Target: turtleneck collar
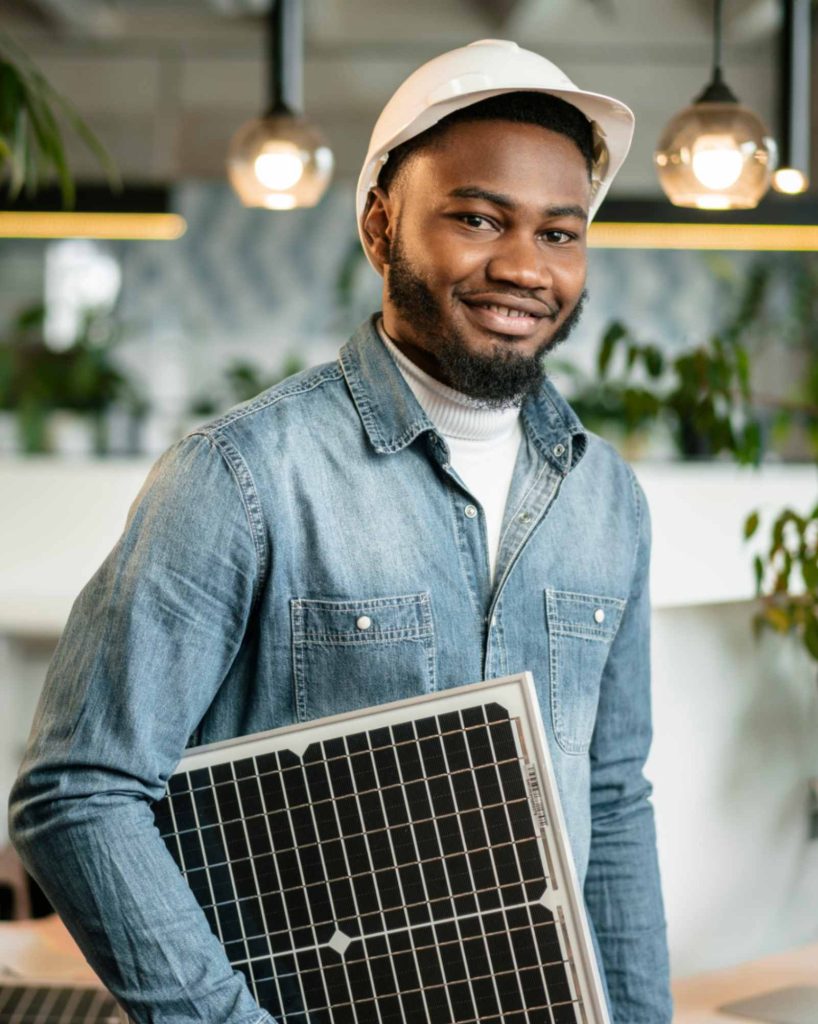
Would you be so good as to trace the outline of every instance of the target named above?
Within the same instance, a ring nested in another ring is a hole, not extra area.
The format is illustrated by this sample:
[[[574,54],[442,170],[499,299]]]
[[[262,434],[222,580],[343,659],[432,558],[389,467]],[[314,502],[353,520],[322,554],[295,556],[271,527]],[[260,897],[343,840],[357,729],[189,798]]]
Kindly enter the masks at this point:
[[[445,437],[475,441],[498,441],[517,429],[520,413],[520,404],[500,409],[487,408],[479,401],[442,383],[427,373],[400,351],[385,331],[381,317],[377,323],[378,332],[385,346],[392,356],[415,397],[439,432]]]

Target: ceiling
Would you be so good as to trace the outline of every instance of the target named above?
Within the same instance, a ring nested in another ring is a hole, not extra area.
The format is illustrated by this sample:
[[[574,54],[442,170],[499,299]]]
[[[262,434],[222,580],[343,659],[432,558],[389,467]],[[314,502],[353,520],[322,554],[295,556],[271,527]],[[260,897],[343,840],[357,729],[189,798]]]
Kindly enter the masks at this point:
[[[707,0],[411,0],[305,0],[305,104],[308,117],[322,128],[336,154],[339,179],[355,179],[376,116],[393,89],[414,67],[441,51],[478,38],[510,38],[555,60],[579,85],[617,96],[633,107],[638,119],[634,146],[615,188],[619,194],[658,194],[650,155],[664,123],[702,87],[708,76],[712,42],[712,3]],[[263,0],[4,0],[0,26],[26,47],[52,82],[72,101],[108,147],[127,179],[142,182],[222,177],[227,143],[239,124],[260,112],[265,100]],[[725,77],[744,102],[754,107],[774,132],[778,0],[734,0],[725,6]],[[79,177],[99,177],[92,158],[72,139],[69,155]]]

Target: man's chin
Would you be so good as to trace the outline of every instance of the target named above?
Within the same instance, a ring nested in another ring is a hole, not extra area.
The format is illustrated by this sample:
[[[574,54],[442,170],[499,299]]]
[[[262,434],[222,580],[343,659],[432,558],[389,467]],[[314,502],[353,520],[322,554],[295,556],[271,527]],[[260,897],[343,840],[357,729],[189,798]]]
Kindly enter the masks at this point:
[[[515,348],[496,340],[489,350],[476,351],[469,346],[458,343],[440,346],[437,353],[440,368],[449,386],[489,408],[504,408],[518,404],[532,391],[538,388],[544,376],[544,371],[538,354],[530,355],[517,354]]]
[[[530,336],[522,337],[483,328],[475,328],[469,325],[469,330],[460,330],[460,335],[467,343],[467,351],[477,358],[507,360],[511,360],[523,358],[536,359],[550,347],[552,337],[554,333],[553,328],[535,337]]]

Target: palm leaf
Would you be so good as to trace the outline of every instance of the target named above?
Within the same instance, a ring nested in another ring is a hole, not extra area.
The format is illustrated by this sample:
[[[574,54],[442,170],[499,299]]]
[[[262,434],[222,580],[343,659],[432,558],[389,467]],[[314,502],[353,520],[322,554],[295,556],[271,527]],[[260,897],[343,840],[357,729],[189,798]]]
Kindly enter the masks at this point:
[[[93,154],[105,172],[112,188],[118,191],[122,189],[122,181],[117,167],[113,159],[99,139],[86,123],[64,97],[50,90],[51,97],[54,103],[59,106],[66,120],[74,131],[78,135]]]
[[[121,181],[114,162],[104,146],[69,101],[54,89],[24,51],[6,33],[0,33],[0,175],[7,163],[10,169],[9,194],[13,199],[25,188],[31,195],[38,188],[45,168],[50,167],[56,172],[64,207],[72,207],[75,200],[75,189],[58,120],[59,115],[90,150],[105,172],[111,188],[121,189]]]
[[[26,91],[26,109],[36,142],[46,161],[51,164],[57,173],[64,206],[71,207],[74,203],[74,187],[65,155],[61,132],[54,116],[46,103],[32,91]]]

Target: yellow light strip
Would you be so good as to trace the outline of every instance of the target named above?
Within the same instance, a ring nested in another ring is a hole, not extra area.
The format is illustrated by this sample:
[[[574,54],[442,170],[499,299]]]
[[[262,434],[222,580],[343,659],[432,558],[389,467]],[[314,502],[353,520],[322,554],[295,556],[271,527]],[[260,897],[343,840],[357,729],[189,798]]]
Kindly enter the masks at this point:
[[[818,225],[734,224],[721,224],[594,222],[589,230],[589,246],[599,248],[787,251],[818,251]]]
[[[22,212],[0,211],[0,238],[86,238],[128,240],[172,240],[181,237],[187,229],[187,224],[183,217],[175,214],[122,213],[41,212]]]

